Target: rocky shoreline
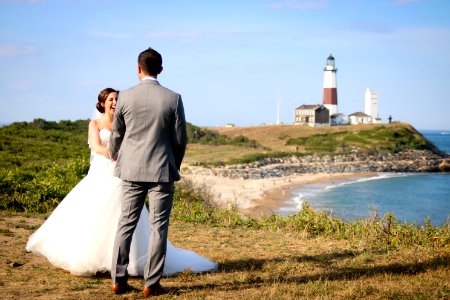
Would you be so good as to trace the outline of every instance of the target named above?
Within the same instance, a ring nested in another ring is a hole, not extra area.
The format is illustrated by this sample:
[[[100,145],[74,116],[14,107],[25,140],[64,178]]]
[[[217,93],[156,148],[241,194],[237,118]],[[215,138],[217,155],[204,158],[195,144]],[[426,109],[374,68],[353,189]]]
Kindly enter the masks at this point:
[[[254,217],[271,214],[292,196],[293,189],[304,185],[321,182],[333,181],[339,179],[374,176],[380,173],[436,172],[445,171],[442,166],[450,166],[450,159],[427,150],[411,150],[397,153],[370,155],[357,153],[332,156],[328,155],[294,156],[282,158],[267,158],[252,163],[217,167],[211,168],[189,165],[182,169],[182,176],[195,184],[208,190],[211,200],[221,207],[235,207],[245,214]],[[448,173],[450,168],[446,168]]]
[[[342,155],[326,155],[322,156],[316,155],[306,156],[302,157],[294,156],[283,158],[266,158],[253,163],[220,167],[211,169],[213,175],[235,179],[258,179],[274,177],[281,177],[298,174],[331,173],[357,173],[380,172],[450,172],[450,163],[449,159],[427,150],[410,150],[405,152],[370,155],[357,153]]]

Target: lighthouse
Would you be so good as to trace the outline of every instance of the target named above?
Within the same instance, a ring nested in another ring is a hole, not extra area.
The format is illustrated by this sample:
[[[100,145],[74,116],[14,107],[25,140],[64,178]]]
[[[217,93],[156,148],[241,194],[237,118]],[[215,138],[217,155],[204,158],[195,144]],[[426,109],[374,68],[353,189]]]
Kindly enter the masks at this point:
[[[323,105],[330,111],[330,116],[338,112],[337,105],[337,95],[336,74],[337,70],[335,67],[335,62],[334,58],[331,54],[327,59],[327,63],[324,69],[324,86],[323,101]]]

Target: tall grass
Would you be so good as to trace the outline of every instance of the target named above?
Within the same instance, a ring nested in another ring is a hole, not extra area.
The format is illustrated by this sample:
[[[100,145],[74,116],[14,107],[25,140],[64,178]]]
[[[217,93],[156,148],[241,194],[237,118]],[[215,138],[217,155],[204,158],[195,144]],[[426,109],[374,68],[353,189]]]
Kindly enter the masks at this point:
[[[304,203],[301,211],[295,215],[284,217],[276,214],[263,218],[251,218],[243,215],[235,208],[226,209],[215,206],[207,186],[196,186],[190,181],[185,179],[176,183],[176,188],[172,218],[180,221],[207,225],[215,227],[237,228],[242,227],[249,228],[287,231],[295,233],[304,237],[325,236],[353,241],[364,247],[398,247],[414,245],[425,246],[448,246],[450,242],[450,224],[448,220],[442,227],[433,226],[428,218],[422,226],[414,223],[400,222],[392,213],[379,217],[375,212],[371,217],[348,222],[323,212],[313,210],[308,203]],[[62,165],[57,164],[37,172],[22,171],[18,169],[0,175],[0,210],[19,212],[48,213],[52,211],[70,191],[86,174],[90,163],[83,159],[76,159]]]
[[[341,219],[312,209],[306,201],[299,213],[286,217],[275,214],[259,219],[243,216],[236,208],[226,209],[214,206],[211,201],[211,196],[206,186],[196,187],[188,180],[184,180],[177,184],[172,218],[180,221],[206,224],[213,226],[234,228],[239,227],[287,231],[293,232],[305,237],[325,236],[353,241],[363,247],[376,248],[395,248],[414,245],[432,247],[448,246],[450,242],[450,225],[448,221],[441,227],[433,226],[428,218],[423,225],[418,225],[414,223],[401,222],[390,213],[380,217],[374,212],[371,217],[350,222]]]

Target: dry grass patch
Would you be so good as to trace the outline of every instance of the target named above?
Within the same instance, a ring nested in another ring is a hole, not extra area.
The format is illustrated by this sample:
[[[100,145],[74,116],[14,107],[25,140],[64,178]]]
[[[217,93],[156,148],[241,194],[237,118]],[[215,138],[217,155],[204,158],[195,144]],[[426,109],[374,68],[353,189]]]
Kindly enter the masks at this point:
[[[274,151],[290,151],[292,147],[290,146],[285,146],[285,142],[289,138],[308,137],[312,135],[321,134],[340,132],[346,131],[347,132],[358,132],[362,130],[368,130],[383,126],[397,126],[397,124],[388,125],[384,124],[359,124],[361,125],[341,126],[335,126],[314,128],[306,125],[274,125],[260,126],[238,127],[229,128],[227,127],[210,128],[231,138],[241,135],[249,138],[255,140],[263,146],[269,148]],[[408,125],[400,123],[399,126],[406,126]]]
[[[174,246],[192,250],[219,263],[219,270],[215,273],[193,274],[188,271],[163,279],[163,283],[173,289],[172,294],[157,299],[375,299],[448,299],[450,295],[449,247],[439,248],[413,247],[397,250],[368,250],[346,241],[319,237],[308,239],[291,232],[252,229],[248,228],[225,228],[175,221],[171,223],[170,240]],[[108,273],[92,277],[77,277],[50,265],[44,258],[28,253],[24,249],[27,238],[33,231],[32,227],[43,222],[43,218],[20,215],[12,216],[0,212],[0,242],[2,246],[0,254],[0,299],[141,299],[140,290],[121,296],[113,296],[110,290],[111,281]],[[129,283],[138,289],[142,287],[142,278],[132,278]],[[7,229],[12,234],[3,234]]]
[[[255,148],[238,146],[228,145],[215,145],[193,144],[188,144],[185,158],[182,164],[192,164],[213,162],[224,162],[233,159],[237,158],[241,158],[247,155],[260,153],[263,152],[260,148]]]
[[[245,137],[261,146],[255,148],[245,144],[239,146],[204,144],[188,144],[185,163],[196,164],[245,163],[245,161],[254,161],[264,157],[290,156],[294,151],[296,155],[318,153],[326,154],[347,153],[358,150],[363,151],[399,151],[403,149],[421,149],[428,148],[432,150],[433,146],[422,137],[411,125],[403,123],[395,123],[391,124],[367,124],[340,126],[334,126],[313,128],[305,125],[276,125],[241,127],[221,127],[209,128],[222,136],[226,136],[230,139]]]

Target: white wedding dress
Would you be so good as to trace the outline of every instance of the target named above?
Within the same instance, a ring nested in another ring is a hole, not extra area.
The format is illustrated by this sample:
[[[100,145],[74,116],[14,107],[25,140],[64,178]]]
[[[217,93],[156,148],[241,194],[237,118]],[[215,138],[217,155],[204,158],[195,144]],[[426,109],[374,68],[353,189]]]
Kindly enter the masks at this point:
[[[92,275],[98,272],[106,272],[111,270],[113,245],[118,221],[120,214],[121,180],[113,176],[114,163],[99,154],[93,153],[91,157],[91,165],[88,173],[63,200],[39,229],[29,237],[25,250],[45,256],[51,264],[79,275]],[[195,272],[213,271],[217,269],[217,264],[191,251],[175,247],[168,242],[164,272],[165,276],[188,270]],[[130,276],[143,276],[146,262],[150,231],[148,221],[148,210],[144,206],[132,240],[128,270]],[[100,138],[103,145],[108,146],[110,131],[103,128],[100,132]]]

